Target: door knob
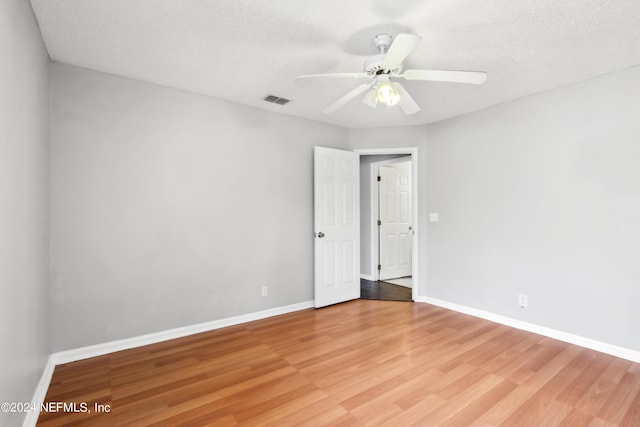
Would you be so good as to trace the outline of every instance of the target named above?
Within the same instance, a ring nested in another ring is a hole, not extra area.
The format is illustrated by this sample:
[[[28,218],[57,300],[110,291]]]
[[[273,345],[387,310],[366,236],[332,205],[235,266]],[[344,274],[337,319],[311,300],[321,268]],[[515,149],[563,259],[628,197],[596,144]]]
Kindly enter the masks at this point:
[[[317,235],[318,238],[322,238],[326,235],[322,232],[319,232]]]

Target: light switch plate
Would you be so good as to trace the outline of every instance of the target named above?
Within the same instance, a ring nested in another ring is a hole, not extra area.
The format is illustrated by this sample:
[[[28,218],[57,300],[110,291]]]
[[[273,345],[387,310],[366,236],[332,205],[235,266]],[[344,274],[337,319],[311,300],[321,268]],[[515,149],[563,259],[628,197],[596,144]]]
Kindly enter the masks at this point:
[[[439,214],[436,212],[430,212],[429,215],[429,221],[432,222],[438,222],[439,218]]]
[[[518,297],[518,303],[521,308],[525,308],[528,307],[528,296],[525,294],[519,294]]]

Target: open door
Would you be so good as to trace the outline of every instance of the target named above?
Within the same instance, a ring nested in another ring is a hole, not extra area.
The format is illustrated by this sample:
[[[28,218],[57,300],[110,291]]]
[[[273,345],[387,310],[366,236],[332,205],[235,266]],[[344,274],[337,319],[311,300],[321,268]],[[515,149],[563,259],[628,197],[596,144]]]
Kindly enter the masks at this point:
[[[379,233],[380,265],[379,280],[385,280],[403,277],[412,275],[412,212],[411,199],[412,195],[411,188],[411,169],[406,167],[398,167],[380,166],[379,171],[380,180],[379,191]],[[407,161],[406,165],[411,165]]]
[[[359,155],[353,152],[321,147],[314,147],[314,207],[315,307],[321,307],[354,299],[360,298],[359,209]]]

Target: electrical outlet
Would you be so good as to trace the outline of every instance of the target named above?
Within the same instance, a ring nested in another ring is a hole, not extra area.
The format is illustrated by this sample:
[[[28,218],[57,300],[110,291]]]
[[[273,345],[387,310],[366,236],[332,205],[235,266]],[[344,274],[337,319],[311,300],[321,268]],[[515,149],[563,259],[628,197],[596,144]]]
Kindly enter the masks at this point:
[[[261,291],[261,295],[264,297],[268,296],[268,287],[266,286],[262,286]]]
[[[518,297],[518,303],[521,308],[526,308],[528,305],[528,296],[525,294],[519,294]]]

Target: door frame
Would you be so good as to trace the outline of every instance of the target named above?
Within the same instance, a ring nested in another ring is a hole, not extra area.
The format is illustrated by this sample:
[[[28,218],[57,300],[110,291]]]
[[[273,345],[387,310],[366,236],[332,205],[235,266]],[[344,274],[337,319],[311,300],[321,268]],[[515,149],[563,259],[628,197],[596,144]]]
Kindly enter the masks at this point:
[[[379,264],[380,246],[380,230],[377,224],[380,213],[380,200],[379,198],[380,184],[377,180],[377,176],[379,176],[379,168],[383,166],[388,166],[399,163],[405,163],[411,160],[411,156],[407,156],[375,162],[370,164],[370,182],[378,185],[371,185],[371,205],[370,203],[371,211],[370,213],[371,217],[371,254],[371,265],[373,268],[373,280],[377,282],[380,278],[380,271],[375,267]],[[414,219],[412,216],[412,231]],[[415,237],[415,233],[412,237],[412,242]],[[413,257],[411,263],[413,270]],[[413,187],[413,175],[411,184]],[[413,203],[413,193],[412,198],[411,203]],[[413,215],[413,205],[411,214]]]
[[[412,254],[412,299],[415,301],[419,300],[419,295],[418,291],[420,282],[419,279],[419,219],[419,209],[418,152],[418,147],[401,147],[397,148],[372,148],[352,149],[361,156],[366,155],[386,155],[403,154],[411,157],[412,179],[412,223],[413,229]],[[374,277],[379,277],[376,269],[374,267]],[[372,264],[373,267],[378,264]]]

